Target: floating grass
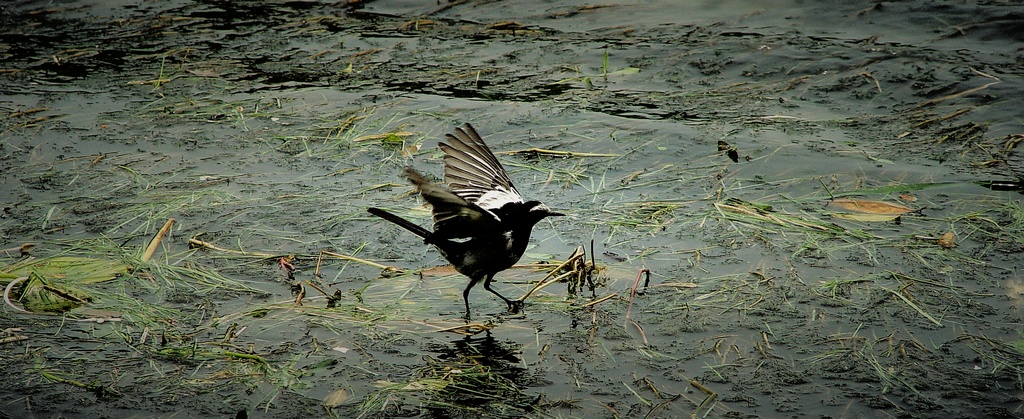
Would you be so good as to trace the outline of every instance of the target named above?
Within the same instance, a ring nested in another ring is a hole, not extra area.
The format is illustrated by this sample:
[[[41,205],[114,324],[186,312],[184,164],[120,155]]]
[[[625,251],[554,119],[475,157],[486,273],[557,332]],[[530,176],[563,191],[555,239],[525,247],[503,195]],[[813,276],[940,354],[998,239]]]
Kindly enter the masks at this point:
[[[666,201],[642,201],[603,205],[599,211],[603,214],[600,222],[595,222],[595,224],[609,229],[609,233],[604,241],[607,245],[619,236],[626,233],[639,233],[649,236],[655,236],[664,231],[668,230],[677,220],[679,210],[687,206],[686,203]]]
[[[803,215],[790,214],[776,211],[769,205],[760,205],[736,199],[731,199],[726,202],[718,202],[713,205],[724,219],[735,222],[742,222],[749,226],[761,226],[768,224],[800,230],[810,230],[821,232],[841,233],[846,230],[834,224],[810,218]],[[781,229],[774,232],[781,232]]]
[[[121,233],[127,226],[135,225],[127,234],[146,234],[157,231],[168,219],[173,218],[182,213],[196,212],[205,209],[209,210],[225,206],[229,204],[240,204],[240,199],[222,191],[211,189],[202,189],[198,190],[156,191],[144,191],[131,202],[124,205],[109,216],[113,219],[123,220],[108,229],[107,234]]]

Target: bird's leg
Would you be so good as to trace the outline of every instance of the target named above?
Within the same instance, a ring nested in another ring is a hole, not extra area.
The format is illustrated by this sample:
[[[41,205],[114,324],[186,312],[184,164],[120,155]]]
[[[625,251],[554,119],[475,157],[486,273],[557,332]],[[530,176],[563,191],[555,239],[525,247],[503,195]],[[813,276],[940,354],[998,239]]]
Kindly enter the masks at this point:
[[[464,317],[464,318],[468,323],[471,319],[471,316],[470,311],[469,304],[468,300],[469,288],[468,288],[463,292],[466,311]]]
[[[506,298],[493,289],[492,289],[490,285],[493,278],[495,274],[490,274],[486,279],[484,283],[484,288],[490,292],[496,295],[504,301],[507,305],[509,311],[513,314],[518,313],[523,307],[523,302],[520,300],[513,301]]]
[[[470,291],[481,278],[470,278],[470,281],[463,293],[466,311],[465,316],[464,315],[465,320],[469,321],[471,317],[470,312],[470,308],[468,300]]]

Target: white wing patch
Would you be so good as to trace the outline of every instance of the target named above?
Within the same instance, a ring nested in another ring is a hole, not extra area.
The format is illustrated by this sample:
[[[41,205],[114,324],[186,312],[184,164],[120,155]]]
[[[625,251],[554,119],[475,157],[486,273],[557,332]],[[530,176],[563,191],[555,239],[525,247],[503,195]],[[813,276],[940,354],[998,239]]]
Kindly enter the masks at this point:
[[[476,200],[475,204],[486,210],[491,210],[500,208],[506,204],[511,203],[523,203],[522,197],[517,193],[500,186],[485,193]]]
[[[508,250],[511,250],[513,246],[512,233],[511,229],[508,231],[504,232],[503,236],[505,237],[506,241],[506,246]]]

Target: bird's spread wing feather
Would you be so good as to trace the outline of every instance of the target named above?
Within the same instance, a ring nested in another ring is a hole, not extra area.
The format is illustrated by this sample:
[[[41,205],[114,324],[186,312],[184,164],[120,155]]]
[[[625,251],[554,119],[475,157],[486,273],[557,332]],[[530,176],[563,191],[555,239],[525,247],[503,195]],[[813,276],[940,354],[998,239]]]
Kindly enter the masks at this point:
[[[523,203],[523,199],[512,183],[505,170],[471,125],[467,123],[446,136],[448,143],[439,143],[440,147],[445,154],[445,181],[450,187],[451,192],[469,202],[475,204],[485,210],[497,209],[510,202]]]
[[[500,220],[495,214],[461,197],[442,185],[431,182],[418,172],[411,168],[406,168],[405,175],[417,188],[422,197],[431,205],[434,224],[434,232],[431,236],[430,240],[459,238],[463,237],[465,232],[482,232],[495,231],[499,228]]]

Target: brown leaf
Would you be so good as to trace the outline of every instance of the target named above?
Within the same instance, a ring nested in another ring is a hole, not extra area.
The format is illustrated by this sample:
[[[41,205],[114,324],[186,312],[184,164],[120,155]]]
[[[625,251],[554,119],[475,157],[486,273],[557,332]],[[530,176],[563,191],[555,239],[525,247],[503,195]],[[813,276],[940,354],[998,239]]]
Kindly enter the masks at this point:
[[[494,23],[487,26],[488,29],[495,30],[508,30],[513,31],[521,29],[525,27],[524,25],[517,22],[511,21],[504,21],[502,22]]]
[[[406,157],[412,157],[420,150],[421,146],[420,144],[415,144],[404,147],[401,151],[401,154]]]
[[[940,246],[944,248],[952,248],[956,246],[955,239],[955,235],[951,232],[947,232],[941,236],[937,241]]]
[[[457,274],[453,266],[449,265],[442,265],[424,269],[418,272],[422,275],[430,277],[436,277],[452,275]]]
[[[833,216],[840,219],[864,222],[882,222],[894,220],[900,217],[902,214],[882,214],[860,213],[834,213]]]
[[[350,398],[349,392],[345,389],[339,389],[329,394],[324,398],[323,405],[329,407],[335,407],[340,405],[346,402]]]
[[[852,199],[841,198],[830,201],[829,207],[836,207],[845,210],[864,213],[877,214],[888,214],[897,215],[915,211],[907,206],[879,201]]]

